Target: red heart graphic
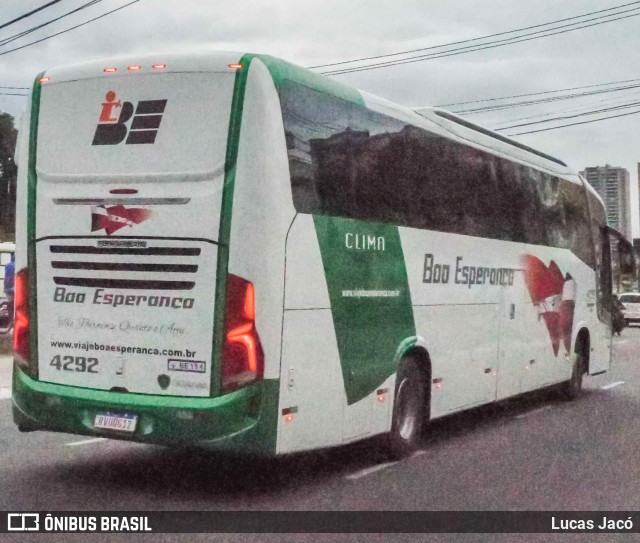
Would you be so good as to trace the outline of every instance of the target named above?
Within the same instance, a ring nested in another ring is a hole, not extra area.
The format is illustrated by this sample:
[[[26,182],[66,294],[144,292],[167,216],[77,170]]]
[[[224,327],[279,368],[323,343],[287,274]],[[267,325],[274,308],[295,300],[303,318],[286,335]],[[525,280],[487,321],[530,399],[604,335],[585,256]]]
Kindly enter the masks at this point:
[[[525,272],[525,282],[527,286],[534,304],[539,304],[544,300],[555,295],[561,296],[564,282],[564,278],[560,270],[555,262],[551,261],[548,268],[539,258],[530,255],[522,256],[522,261]]]
[[[92,208],[92,231],[104,229],[108,236],[120,229],[134,224],[138,224],[149,218],[151,211],[140,208],[126,208],[121,205],[116,205],[112,206],[96,206]]]
[[[557,356],[561,339],[567,351],[570,351],[576,286],[575,282],[569,274],[564,277],[557,264],[552,260],[548,267],[538,258],[530,255],[522,256],[522,264],[524,268],[524,278],[533,303],[538,307],[540,314],[544,320],[549,333],[554,353]]]

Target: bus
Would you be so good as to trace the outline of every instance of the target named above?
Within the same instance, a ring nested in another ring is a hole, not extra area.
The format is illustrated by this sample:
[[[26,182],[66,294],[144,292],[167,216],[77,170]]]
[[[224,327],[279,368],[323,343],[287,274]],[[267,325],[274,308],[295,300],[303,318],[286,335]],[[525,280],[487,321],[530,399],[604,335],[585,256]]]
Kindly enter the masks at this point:
[[[612,258],[625,254],[628,243],[607,226],[603,202],[585,180],[561,161],[439,109],[414,111],[267,55],[199,52],[186,54],[138,55],[47,70],[36,77],[22,125],[18,155],[16,312],[14,338],[13,418],[21,431],[43,430],[175,446],[196,446],[271,456],[335,446],[378,435],[393,456],[408,455],[417,445],[426,421],[545,387],[558,386],[569,399],[579,395],[584,375],[597,375],[609,369],[611,356],[612,238],[620,239]],[[619,269],[632,270],[626,258]]]

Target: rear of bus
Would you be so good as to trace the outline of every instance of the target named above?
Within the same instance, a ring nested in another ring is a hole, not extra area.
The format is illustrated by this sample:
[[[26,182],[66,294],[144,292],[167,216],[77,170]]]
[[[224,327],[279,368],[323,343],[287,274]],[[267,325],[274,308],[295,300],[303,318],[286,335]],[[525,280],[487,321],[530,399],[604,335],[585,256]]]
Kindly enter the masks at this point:
[[[239,129],[230,125],[240,54],[205,54],[185,56],[139,57],[51,70],[38,76],[25,117],[20,148],[17,229],[15,364],[13,399],[14,420],[22,430],[49,430],[168,444],[215,443],[217,447],[246,447],[273,452],[273,445],[255,436],[271,433],[273,424],[264,413],[274,411],[264,379],[264,354],[255,323],[255,294],[252,279],[228,272],[229,215],[232,196],[227,192],[233,168],[225,168]]]

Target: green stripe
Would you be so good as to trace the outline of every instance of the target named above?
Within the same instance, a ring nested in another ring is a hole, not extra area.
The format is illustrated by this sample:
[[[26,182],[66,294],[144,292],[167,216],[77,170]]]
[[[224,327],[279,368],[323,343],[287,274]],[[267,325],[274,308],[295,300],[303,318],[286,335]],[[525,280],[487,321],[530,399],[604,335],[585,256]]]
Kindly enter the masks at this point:
[[[255,55],[247,54],[240,59],[241,69],[236,72],[229,124],[225,162],[225,176],[222,197],[219,233],[219,244],[216,277],[215,308],[212,361],[212,396],[221,395],[222,363],[224,336],[224,323],[230,240],[235,182],[244,103],[248,74],[251,62]],[[261,382],[264,394],[260,407],[259,420],[253,433],[238,440],[242,445],[240,449],[273,454],[276,449],[279,394],[279,380],[269,380]],[[225,443],[218,443],[214,446],[218,449],[226,448]]]
[[[277,403],[279,380],[265,380],[217,398],[208,398],[123,394],[41,382],[31,379],[18,369],[14,374],[13,419],[17,424],[38,429],[57,431],[93,436],[104,436],[105,432],[95,429],[93,423],[96,413],[114,410],[138,415],[138,430],[131,435],[115,437],[141,442],[168,445],[196,444],[218,450],[226,449],[241,453],[274,454],[278,407]],[[185,419],[185,411],[191,415]]]
[[[355,89],[331,79],[277,58],[264,55],[257,57],[265,64],[268,69],[278,91],[288,80],[310,88],[319,92],[325,93],[358,105],[364,106],[364,102],[360,93]]]
[[[242,68],[236,72],[228,132],[225,162],[225,176],[222,197],[219,232],[219,241],[217,261],[212,358],[211,392],[214,397],[221,393],[223,344],[224,344],[224,323],[229,253],[229,248],[235,180],[244,101],[248,72],[253,55],[245,55],[239,60]]]
[[[33,376],[37,378],[38,374],[37,315],[37,284],[36,251],[36,203],[37,175],[36,171],[38,130],[41,90],[40,78],[45,74],[41,72],[35,79],[32,93],[30,123],[27,192],[27,264],[29,272],[29,331],[30,357],[29,366]]]
[[[399,348],[405,347],[416,337],[415,326],[404,256],[397,226],[365,222],[325,216],[313,216],[322,258],[331,304],[332,314],[348,404],[352,404],[374,392],[397,368]]]
[[[374,392],[396,369],[403,352],[415,343],[416,331],[404,257],[397,226],[369,223],[333,217],[313,216],[330,297],[333,321],[348,404],[352,404]],[[267,67],[279,91],[289,81],[366,108],[364,100],[357,90],[336,81],[272,57],[259,56]],[[346,234],[384,239],[384,250],[375,251],[346,248]],[[343,295],[343,291],[352,291],[359,289],[366,291],[390,291],[397,295],[385,297],[351,297]]]

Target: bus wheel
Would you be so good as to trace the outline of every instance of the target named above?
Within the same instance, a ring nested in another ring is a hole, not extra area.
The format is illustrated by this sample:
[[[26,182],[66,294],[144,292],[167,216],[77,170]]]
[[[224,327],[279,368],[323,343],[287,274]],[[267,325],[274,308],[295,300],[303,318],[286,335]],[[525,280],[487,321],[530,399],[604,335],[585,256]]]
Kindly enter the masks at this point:
[[[411,358],[406,358],[401,363],[397,373],[391,430],[387,436],[387,449],[392,458],[401,458],[407,456],[416,449],[423,424],[425,411],[424,405],[425,393],[425,383],[424,376],[417,362]]]
[[[562,385],[562,396],[567,400],[573,400],[579,397],[582,391],[582,386],[584,370],[585,370],[584,357],[582,350],[582,346],[578,346],[574,355],[574,357],[571,378]]]

